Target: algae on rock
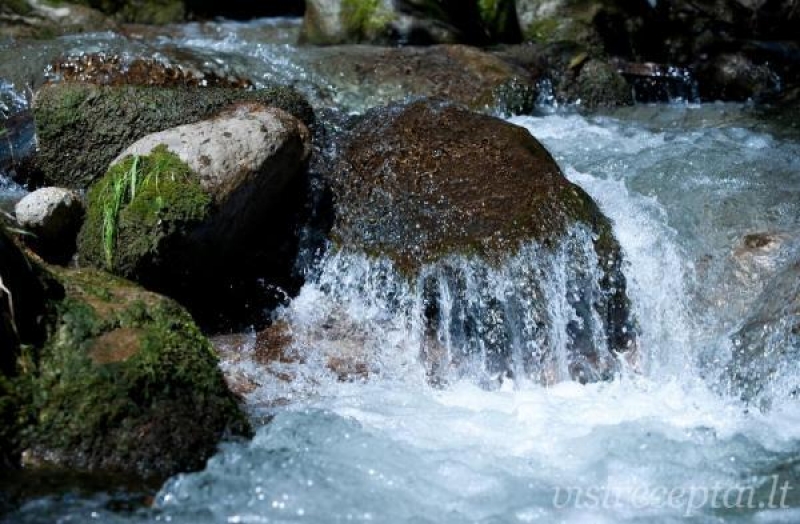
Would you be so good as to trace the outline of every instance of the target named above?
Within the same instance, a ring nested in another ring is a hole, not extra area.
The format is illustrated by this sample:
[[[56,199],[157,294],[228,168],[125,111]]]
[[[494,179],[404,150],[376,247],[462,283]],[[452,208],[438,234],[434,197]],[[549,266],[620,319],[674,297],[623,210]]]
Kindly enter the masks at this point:
[[[66,298],[57,304],[50,338],[40,353],[37,373],[29,375],[35,421],[24,434],[29,460],[84,470],[109,470],[159,477],[201,467],[216,448],[217,442],[226,435],[248,435],[249,426],[234,397],[227,389],[212,348],[185,310],[171,300],[146,291],[128,282],[96,270],[60,271],[56,274],[66,290]]]
[[[131,156],[111,167],[106,175],[91,188],[88,194],[87,218],[79,236],[79,252],[82,263],[106,269],[124,277],[138,280],[148,267],[161,264],[170,254],[170,247],[188,237],[189,231],[207,219],[212,199],[206,194],[188,166],[163,145],[147,156]]]

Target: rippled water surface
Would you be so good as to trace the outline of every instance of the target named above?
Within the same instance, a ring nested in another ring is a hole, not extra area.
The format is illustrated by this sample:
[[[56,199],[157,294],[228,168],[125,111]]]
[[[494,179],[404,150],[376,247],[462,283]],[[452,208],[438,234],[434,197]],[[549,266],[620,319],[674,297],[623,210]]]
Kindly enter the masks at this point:
[[[592,118],[566,114],[511,118],[547,145],[569,178],[592,195],[612,221],[625,256],[624,270],[639,332],[636,357],[621,359],[615,380],[587,385],[557,381],[546,387],[521,377],[488,383],[480,373],[453,374],[437,388],[429,385],[426,367],[419,362],[420,336],[413,315],[414,290],[399,288],[390,300],[365,284],[377,269],[358,257],[330,256],[280,316],[307,354],[345,354],[366,362],[366,371],[343,383],[320,358],[263,369],[245,358],[222,363],[227,372],[242,375],[257,386],[247,399],[256,420],[270,419],[250,442],[226,444],[202,472],[177,476],[161,487],[152,508],[121,512],[110,511],[107,496],[63,496],[33,500],[9,517],[9,522],[179,522],[183,523],[362,522],[413,523],[800,522],[800,406],[791,393],[799,381],[791,365],[771,379],[756,403],[746,404],[729,387],[724,369],[735,349],[733,337],[753,310],[770,298],[761,292],[800,255],[800,142],[755,120],[749,107],[725,105],[688,106],[644,106]],[[218,39],[197,29],[196,40],[182,35],[181,45],[213,49],[217,56],[275,67],[256,46],[243,51],[242,36]],[[273,58],[282,44],[263,44]],[[286,63],[292,68],[294,48],[286,46]]]

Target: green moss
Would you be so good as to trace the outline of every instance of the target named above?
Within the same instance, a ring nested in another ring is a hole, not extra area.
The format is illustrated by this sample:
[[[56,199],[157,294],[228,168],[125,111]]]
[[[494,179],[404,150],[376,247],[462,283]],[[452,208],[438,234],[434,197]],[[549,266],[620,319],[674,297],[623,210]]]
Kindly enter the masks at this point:
[[[35,388],[34,404],[37,418],[26,434],[27,445],[36,452],[49,455],[60,463],[81,468],[133,469],[143,473],[169,474],[181,469],[199,467],[213,450],[217,440],[227,431],[246,435],[249,426],[223,381],[213,349],[185,310],[171,300],[152,294],[99,271],[61,272],[68,295],[59,305],[53,334],[42,352]],[[172,448],[174,442],[159,443],[165,432],[175,434],[169,438],[184,439],[186,447],[198,442],[197,453]],[[175,421],[191,412],[200,426]]]
[[[373,38],[383,31],[392,20],[394,16],[392,13],[381,8],[381,0],[342,0],[341,16],[345,30],[349,37],[357,41]]]
[[[516,14],[516,8],[513,0],[478,0],[478,9],[483,27],[492,42],[499,42],[515,43],[521,40],[519,24]]]
[[[88,193],[87,217],[79,237],[79,254],[82,262],[106,269],[120,275],[136,279],[142,267],[155,262],[168,254],[170,242],[178,241],[192,229],[203,222],[210,210],[211,199],[203,190],[197,178],[186,164],[164,146],[158,146],[150,155],[127,158],[110,168],[106,176],[93,186]]]

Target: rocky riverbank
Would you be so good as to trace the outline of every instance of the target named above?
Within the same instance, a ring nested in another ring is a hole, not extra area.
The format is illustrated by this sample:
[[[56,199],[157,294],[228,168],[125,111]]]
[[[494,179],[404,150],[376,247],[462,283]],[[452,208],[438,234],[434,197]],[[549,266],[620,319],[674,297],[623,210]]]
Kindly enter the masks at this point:
[[[793,3],[608,2],[308,0],[303,7],[288,1],[269,13],[234,2],[223,10],[199,1],[86,2],[89,6],[18,0],[0,6],[0,54],[5,58],[0,73],[10,97],[0,102],[0,166],[4,178],[35,190],[6,221],[0,242],[0,460],[5,467],[161,477],[201,467],[222,439],[250,434],[240,399],[227,387],[207,335],[249,327],[259,332],[261,365],[292,358],[315,334],[285,332],[285,323],[272,324],[275,307],[288,304],[322,258],[351,257],[385,269],[386,285],[413,288],[420,302],[409,318],[422,319],[421,352],[432,383],[443,383],[445,368],[460,366],[479,345],[489,388],[521,371],[546,384],[553,376],[547,336],[548,265],[500,298],[490,294],[491,275],[523,260],[551,261],[562,255],[580,260],[559,298],[574,314],[566,324],[570,377],[583,382],[610,378],[618,368],[617,354],[636,352],[636,321],[630,311],[621,250],[610,221],[587,193],[568,181],[546,149],[527,131],[497,117],[537,112],[545,102],[588,112],[653,100],[749,100],[756,104],[796,104],[800,64]],[[212,60],[208,49],[175,45],[185,34],[228,30],[224,24],[184,23],[220,15],[243,17],[304,12],[303,21],[238,27],[230,31],[286,31],[299,45],[280,44],[283,55],[273,60],[274,48],[229,40]],[[504,325],[520,319],[519,305],[536,303],[521,335],[539,351],[517,366]],[[325,359],[343,377],[368,376],[372,367],[360,356],[336,353]],[[338,310],[324,328],[356,348],[366,340]],[[56,35],[104,30],[77,52]],[[737,358],[749,362],[765,342],[747,332],[738,337],[747,344]],[[773,310],[754,311],[751,324],[773,329]],[[464,355],[445,355],[453,332],[464,339]],[[459,291],[477,285],[478,304],[458,303]]]

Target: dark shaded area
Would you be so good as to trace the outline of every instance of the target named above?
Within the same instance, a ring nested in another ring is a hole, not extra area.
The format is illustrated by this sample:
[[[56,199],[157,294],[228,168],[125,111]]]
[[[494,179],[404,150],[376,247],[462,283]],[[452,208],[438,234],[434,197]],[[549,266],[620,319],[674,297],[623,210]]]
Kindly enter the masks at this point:
[[[14,376],[16,372],[17,349],[20,343],[37,345],[43,342],[45,335],[45,326],[42,320],[46,310],[48,290],[41,276],[41,271],[28,261],[14,240],[8,235],[0,223],[0,277],[5,290],[0,290],[0,372],[7,376]]]
[[[245,20],[263,17],[288,16],[302,16],[305,9],[305,0],[263,0],[259,1],[249,0],[227,0],[223,2],[215,0],[185,0],[186,9],[190,18],[199,19],[211,19],[219,17],[237,20]]]
[[[137,511],[150,505],[162,483],[161,479],[145,479],[120,475],[94,474],[45,468],[36,470],[29,469],[12,471],[5,470],[0,473],[0,522],[9,523],[14,522],[14,512],[27,502],[35,499],[50,498],[63,504],[73,500],[77,503],[85,504],[87,499],[96,503],[98,508],[117,513],[129,513]]]
[[[307,172],[298,178],[286,189],[279,205],[269,212],[269,228],[262,228],[252,240],[244,246],[249,251],[241,254],[242,266],[238,272],[218,271],[208,268],[200,268],[204,283],[199,286],[197,280],[172,292],[185,304],[204,331],[214,333],[240,332],[251,327],[261,330],[270,324],[272,311],[296,296],[316,262],[324,252],[334,220],[333,196],[326,177],[334,154],[333,138],[346,126],[348,116],[336,110],[323,110],[317,116],[317,123],[313,127],[312,153]]]

